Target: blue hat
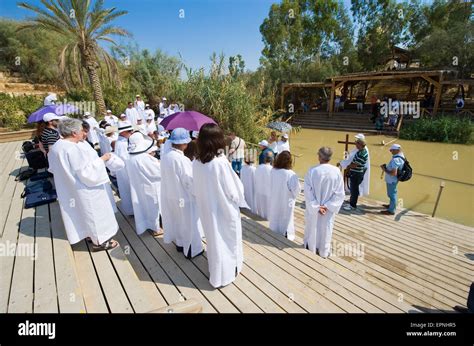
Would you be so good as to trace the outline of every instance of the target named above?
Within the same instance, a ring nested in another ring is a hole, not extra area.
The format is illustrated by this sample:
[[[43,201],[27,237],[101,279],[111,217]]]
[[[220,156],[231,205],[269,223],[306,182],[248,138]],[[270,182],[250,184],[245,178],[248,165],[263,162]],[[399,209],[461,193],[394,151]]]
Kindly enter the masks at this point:
[[[190,142],[191,140],[189,133],[189,131],[183,128],[177,128],[173,130],[169,139],[172,144],[186,144]]]

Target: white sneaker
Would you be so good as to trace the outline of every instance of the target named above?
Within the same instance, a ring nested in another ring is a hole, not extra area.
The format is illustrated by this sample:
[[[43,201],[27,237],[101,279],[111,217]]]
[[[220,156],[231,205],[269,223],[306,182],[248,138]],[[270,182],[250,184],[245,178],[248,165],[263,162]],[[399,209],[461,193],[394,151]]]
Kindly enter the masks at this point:
[[[356,209],[357,208],[353,208],[351,205],[347,204],[348,205],[344,205],[343,208],[345,211],[351,211]]]

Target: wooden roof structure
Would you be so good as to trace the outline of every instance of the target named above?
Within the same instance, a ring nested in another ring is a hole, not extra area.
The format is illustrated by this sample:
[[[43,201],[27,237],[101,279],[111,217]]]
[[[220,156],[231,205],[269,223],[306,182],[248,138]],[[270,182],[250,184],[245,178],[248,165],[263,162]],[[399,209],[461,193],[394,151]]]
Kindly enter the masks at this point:
[[[435,100],[432,114],[435,115],[439,108],[441,98],[442,88],[444,85],[463,84],[474,84],[474,80],[464,80],[454,79],[457,73],[455,70],[435,70],[409,69],[362,72],[350,73],[338,76],[334,76],[327,79],[323,82],[299,83],[283,83],[281,93],[281,108],[284,108],[284,100],[287,92],[293,88],[330,88],[330,103],[329,112],[331,115],[334,111],[334,101],[336,90],[344,87],[345,83],[354,82],[385,80],[422,79],[428,82],[430,86],[434,86],[434,92]]]

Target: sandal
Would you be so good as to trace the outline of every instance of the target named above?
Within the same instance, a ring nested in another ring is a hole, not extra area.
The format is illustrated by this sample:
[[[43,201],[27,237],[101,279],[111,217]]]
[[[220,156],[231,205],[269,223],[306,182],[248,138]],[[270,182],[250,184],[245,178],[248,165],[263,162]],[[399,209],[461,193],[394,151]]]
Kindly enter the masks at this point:
[[[119,244],[118,242],[112,239],[109,240],[99,245],[95,245],[95,243],[92,247],[93,251],[99,251],[108,250],[116,248]]]
[[[156,231],[149,229],[148,232],[154,237],[162,236],[164,233],[165,232],[161,229],[157,231]]]

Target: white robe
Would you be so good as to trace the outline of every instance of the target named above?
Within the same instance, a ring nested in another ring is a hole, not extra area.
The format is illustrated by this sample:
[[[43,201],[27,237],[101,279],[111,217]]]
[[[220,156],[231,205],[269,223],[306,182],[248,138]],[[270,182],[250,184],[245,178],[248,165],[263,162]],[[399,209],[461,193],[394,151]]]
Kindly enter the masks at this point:
[[[113,237],[117,232],[119,227],[114,214],[114,208],[111,202],[109,193],[110,183],[105,167],[104,161],[97,156],[93,157],[85,151],[86,142],[83,149],[77,144],[67,140],[60,139],[48,152],[49,170],[53,175],[61,213],[69,242],[74,244],[88,237],[92,238],[93,244],[101,244]]]
[[[104,154],[112,152],[111,142],[110,142],[108,137],[105,134],[103,129],[99,129],[98,135],[99,139],[99,145],[101,154],[104,155]]]
[[[242,232],[240,213],[239,207],[248,207],[245,202],[243,186],[239,178],[232,169],[231,164],[223,154],[204,164],[198,160],[193,160],[193,170],[194,190],[199,215],[207,242],[207,252],[211,285],[216,288],[227,285],[234,281],[237,273],[241,271],[243,263]]]
[[[99,139],[98,134],[99,127],[98,123],[95,118],[91,117],[89,117],[84,120],[90,125],[90,129],[87,135],[88,141],[94,144],[99,143]]]
[[[261,164],[256,168],[255,175],[255,190],[256,210],[257,214],[266,220],[268,217],[268,213],[270,200],[273,188],[270,183],[272,166],[269,164]]]
[[[141,153],[143,154],[131,155],[126,164],[127,171],[130,178],[131,197],[137,234],[142,234],[147,230],[158,231],[160,228],[159,220],[160,216],[160,195],[161,179],[160,164],[158,160],[147,153]]]
[[[318,251],[321,257],[326,257],[330,255],[332,234],[335,216],[339,210],[345,198],[343,177],[338,168],[329,164],[320,164],[309,169],[304,179],[305,211],[305,223],[304,246],[313,252]],[[328,209],[325,215],[320,215],[319,210],[320,206],[324,206]]]
[[[182,247],[185,255],[191,250],[190,256],[193,257],[200,253],[203,249],[200,232],[200,221],[198,215],[196,202],[193,193],[192,163],[184,154],[183,152],[177,149],[172,149],[161,161],[161,173],[162,177],[161,188],[161,202],[160,202],[164,233],[164,242],[169,243],[174,242],[177,246]]]
[[[157,131],[157,127],[154,121],[154,120],[149,123],[147,122],[145,125],[145,131],[148,136],[156,131]]]
[[[243,186],[245,199],[252,213],[257,213],[256,209],[255,192],[255,176],[256,166],[246,164],[242,166],[240,176]]]
[[[126,117],[127,115],[127,119],[134,127],[137,123],[137,119],[142,118],[138,112],[137,109],[132,107],[133,108],[127,108],[125,111]]]
[[[290,151],[290,147],[288,139],[286,142],[280,141],[277,142],[277,153],[280,153],[284,151]]]
[[[268,218],[269,222],[269,228],[275,232],[286,236],[290,240],[294,240],[295,236],[294,217],[294,211],[296,199],[301,191],[301,186],[299,182],[298,177],[294,171],[290,170],[273,168],[271,172],[270,186],[274,187],[269,206]]]
[[[370,181],[370,155],[369,150],[366,145],[366,147],[368,155],[368,157],[366,165],[366,172],[365,172],[363,180],[359,186],[359,196],[365,196],[369,195]],[[347,158],[347,159],[341,161],[340,164],[343,170],[347,168],[352,162],[354,157],[358,150],[357,148],[353,148],[355,149],[351,150]]]
[[[170,140],[166,140],[160,147],[160,158],[163,158],[163,156],[170,152],[172,148],[172,144]]]
[[[133,214],[133,209],[131,197],[130,186],[130,182],[127,169],[126,168],[129,159],[128,146],[128,139],[124,137],[119,136],[115,144],[115,148],[114,153],[123,160],[125,164],[125,168],[121,169],[116,172],[117,183],[121,200],[121,206],[125,214],[129,216]]]
[[[104,118],[105,121],[112,126],[118,126],[119,119],[114,115],[106,115]]]

